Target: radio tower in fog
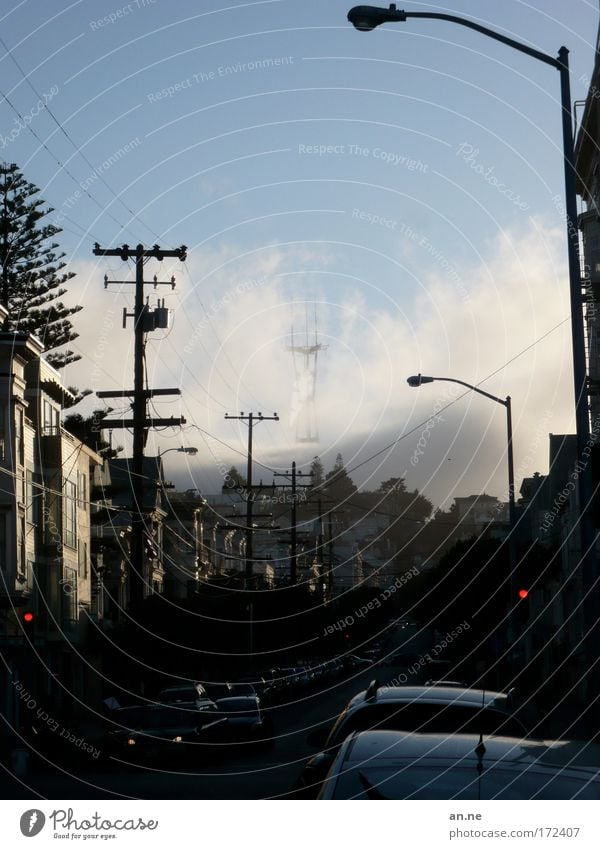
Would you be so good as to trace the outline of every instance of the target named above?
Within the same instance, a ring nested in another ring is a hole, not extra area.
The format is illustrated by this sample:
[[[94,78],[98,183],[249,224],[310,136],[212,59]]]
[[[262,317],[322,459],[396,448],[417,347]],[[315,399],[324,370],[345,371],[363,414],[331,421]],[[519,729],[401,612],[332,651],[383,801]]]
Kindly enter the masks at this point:
[[[308,309],[307,305],[306,310],[306,321],[305,344],[296,344],[302,340],[295,336],[293,324],[291,330],[291,343],[286,348],[292,355],[294,367],[294,388],[291,408],[290,423],[296,425],[296,441],[304,443],[315,443],[319,441],[315,402],[316,392],[318,353],[328,347],[318,342],[317,315],[315,306],[314,323],[314,344],[310,344],[310,335]]]

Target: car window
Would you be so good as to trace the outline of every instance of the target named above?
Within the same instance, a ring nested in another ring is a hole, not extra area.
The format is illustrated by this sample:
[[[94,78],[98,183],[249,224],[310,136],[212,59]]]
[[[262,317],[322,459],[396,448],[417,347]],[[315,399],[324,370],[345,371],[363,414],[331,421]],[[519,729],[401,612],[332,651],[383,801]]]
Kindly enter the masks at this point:
[[[366,705],[355,711],[344,711],[333,728],[327,743],[328,746],[340,743],[352,732],[373,729],[400,730],[413,732],[495,734],[522,737],[526,731],[516,718],[490,708],[484,709],[461,705],[439,705],[415,702],[404,705],[385,703]]]
[[[468,766],[414,765],[387,767],[360,765],[344,772],[336,779],[333,794],[336,799],[384,800],[413,799],[494,799],[517,800],[540,799],[549,800],[584,799],[600,799],[600,782],[567,775],[563,772],[546,770],[535,771],[498,765],[485,766],[479,777],[474,763]]]

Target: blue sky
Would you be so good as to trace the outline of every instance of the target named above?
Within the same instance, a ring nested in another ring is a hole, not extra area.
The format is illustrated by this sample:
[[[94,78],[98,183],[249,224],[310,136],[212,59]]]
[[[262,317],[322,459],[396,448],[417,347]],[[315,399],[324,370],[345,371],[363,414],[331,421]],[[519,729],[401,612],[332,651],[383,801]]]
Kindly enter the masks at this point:
[[[177,277],[177,292],[160,291],[173,313],[173,329],[150,336],[147,362],[152,385],[182,387],[182,401],[157,404],[243,452],[246,432],[223,418],[224,411],[278,410],[282,423],[257,429],[257,458],[270,468],[306,463],[318,452],[330,468],[339,449],[350,468],[405,433],[395,450],[362,467],[355,477],[370,486],[402,472],[438,504],[477,490],[506,495],[504,410],[472,394],[455,402],[428,433],[424,455],[414,455],[424,419],[450,398],[449,383],[409,390],[404,378],[419,371],[484,383],[487,392],[513,397],[517,477],[547,468],[547,433],[573,431],[566,255],[561,210],[563,184],[558,75],[554,69],[460,26],[431,21],[410,21],[359,34],[345,21],[349,3],[281,0],[234,4],[153,1],[60,3],[25,0],[2,13],[0,54],[3,96],[0,113],[4,160],[16,161],[55,211],[69,265],[79,275],[70,283],[70,297],[85,307],[75,320],[82,361],[65,372],[67,382],[102,390],[132,384],[132,333],[121,329],[121,309],[131,306],[130,290],[103,289],[102,278],[121,279],[131,271],[124,263],[93,258],[92,243],[188,245],[188,262],[148,264],[148,276]],[[573,100],[584,100],[592,70],[599,10],[592,1],[464,2],[411,4],[411,10],[462,14],[555,56],[562,43],[570,49]],[[316,311],[323,344],[316,389],[320,444],[296,444],[292,362],[285,350],[291,323],[304,330],[306,309]],[[220,464],[243,459],[206,434],[193,428],[151,435],[148,448],[192,444],[201,450],[196,460],[170,454],[169,472],[180,485],[218,490]],[[15,109],[28,119],[28,129],[17,130]],[[35,109],[40,95],[51,111]]]

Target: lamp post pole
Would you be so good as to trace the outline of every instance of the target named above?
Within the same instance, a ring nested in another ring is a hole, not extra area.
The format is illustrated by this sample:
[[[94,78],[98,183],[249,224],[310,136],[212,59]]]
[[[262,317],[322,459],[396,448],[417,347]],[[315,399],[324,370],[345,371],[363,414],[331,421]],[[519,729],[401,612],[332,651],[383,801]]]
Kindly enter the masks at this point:
[[[565,214],[567,234],[571,322],[577,453],[577,458],[582,469],[578,476],[583,602],[585,629],[587,633],[588,659],[591,663],[598,655],[597,635],[600,627],[597,611],[600,606],[596,556],[596,535],[592,514],[592,471],[588,456],[593,437],[590,436],[582,288],[579,260],[579,240],[577,224],[576,176],[568,49],[562,45],[556,58],[465,18],[441,13],[419,12],[408,12],[396,9],[396,4],[391,4],[388,9],[371,6],[355,6],[348,12],[348,19],[358,30],[369,31],[384,23],[406,21],[410,18],[424,18],[451,22],[474,30],[555,68],[560,74],[561,106],[565,189]]]
[[[509,515],[510,537],[514,536],[515,521],[516,517],[515,506],[514,466],[513,451],[512,416],[511,397],[507,395],[506,399],[502,399],[462,380],[451,378],[419,375],[408,377],[407,382],[411,387],[417,387],[423,384],[438,381],[452,382],[463,386],[500,404],[506,408],[507,426],[507,449],[509,502]]]
[[[493,395],[478,387],[461,380],[452,378],[426,376],[419,374],[408,378],[407,383],[412,387],[417,387],[423,384],[438,381],[452,382],[463,386],[506,407],[507,439],[508,487],[509,523],[508,545],[510,574],[509,583],[509,590],[510,596],[508,610],[508,645],[511,646],[514,638],[514,626],[512,613],[516,599],[516,578],[515,573],[517,561],[516,546],[516,519],[512,422],[512,407],[510,395],[503,399]]]

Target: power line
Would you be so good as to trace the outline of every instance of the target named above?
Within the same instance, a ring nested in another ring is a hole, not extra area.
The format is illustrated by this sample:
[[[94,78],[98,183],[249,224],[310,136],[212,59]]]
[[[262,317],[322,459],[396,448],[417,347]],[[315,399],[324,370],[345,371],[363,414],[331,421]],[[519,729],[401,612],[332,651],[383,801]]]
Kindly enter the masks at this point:
[[[94,174],[99,180],[134,219],[138,221],[157,239],[161,238],[130,208],[120,196],[97,170],[96,168],[55,115],[46,102],[44,98],[35,87],[12,52],[7,46],[3,39],[0,36],[0,43],[16,66],[27,84],[38,98],[58,128],[67,139],[75,150],[92,170]]]

